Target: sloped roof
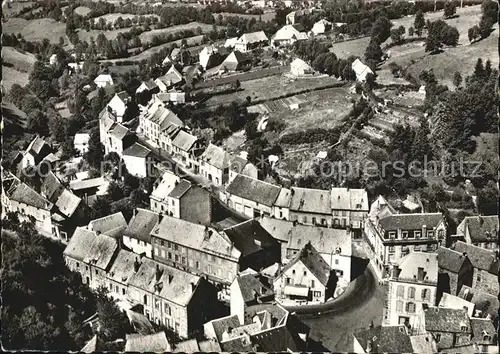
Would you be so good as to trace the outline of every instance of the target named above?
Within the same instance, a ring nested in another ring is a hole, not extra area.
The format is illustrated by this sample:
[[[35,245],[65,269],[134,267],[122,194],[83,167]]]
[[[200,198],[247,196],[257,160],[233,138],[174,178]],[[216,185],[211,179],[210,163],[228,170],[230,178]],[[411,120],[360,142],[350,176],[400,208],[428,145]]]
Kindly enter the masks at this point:
[[[459,241],[453,246],[454,250],[463,253],[465,252],[467,256],[470,260],[474,268],[475,268],[487,271],[492,274],[498,275],[499,269],[499,262],[497,257],[494,251],[486,249]]]
[[[124,232],[124,235],[133,238],[143,241],[147,243],[151,243],[150,236],[151,231],[158,222],[159,218],[159,214],[146,209],[137,208],[135,213]]]
[[[265,31],[257,31],[259,32],[246,33],[241,36],[238,40],[238,43],[245,43],[249,44],[254,43],[265,41],[268,41],[268,38],[264,32]]]
[[[374,220],[384,208],[388,208],[390,214],[396,214],[396,210],[390,204],[382,195],[379,195],[376,200],[372,202],[370,206],[369,217]]]
[[[165,75],[162,76],[158,78],[161,81],[168,86],[177,84],[178,83],[182,81],[183,81],[183,77],[181,73],[176,69],[174,65],[172,65]]]
[[[240,253],[232,244],[230,240],[225,236],[212,229],[199,224],[193,223],[180,219],[175,218],[165,215],[156,227],[152,231],[151,235],[169,241],[195,249],[216,252],[227,257],[235,259],[239,259]]]
[[[152,79],[148,79],[150,80],[144,81],[141,83],[144,84],[148,90],[152,90],[158,87],[154,80]]]
[[[186,132],[182,130],[180,130],[176,135],[172,142],[172,145],[184,151],[189,151],[193,146],[197,140],[198,139],[197,137]]]
[[[52,171],[49,171],[43,181],[41,185],[41,194],[47,198],[50,202],[55,203],[64,190],[64,187],[60,181]]]
[[[460,309],[467,308],[468,310],[468,316],[472,318],[474,311],[474,304],[458,296],[455,296],[448,293],[443,293],[439,303],[437,307],[446,308]]]
[[[196,339],[190,339],[175,344],[174,351],[173,350],[174,353],[178,352],[189,353],[194,353],[199,351],[200,350]]]
[[[225,44],[224,42],[224,47],[234,47],[238,40],[238,37],[234,37],[226,39]]]
[[[451,332],[458,333],[462,332],[462,325],[467,327],[466,333],[471,333],[471,328],[469,318],[466,310],[462,309],[457,309],[433,307],[430,307],[424,310],[425,326],[425,330],[432,332]]]
[[[126,337],[125,352],[152,352],[156,353],[165,352],[171,351],[171,347],[164,331],[156,333],[147,335],[135,334],[127,334]]]
[[[81,227],[77,227],[73,235],[70,239],[63,253],[66,256],[77,260],[82,261],[86,258],[90,251],[93,243],[96,238],[96,234],[93,232]]]
[[[353,210],[368,211],[369,210],[368,197],[367,191],[365,189],[361,189],[343,188],[336,187],[331,189],[331,196],[330,200],[331,204],[331,208],[337,210]]]
[[[173,190],[170,192],[169,197],[175,198],[177,199],[182,197],[192,186],[192,184],[188,181],[184,179],[180,179],[182,180],[178,183],[177,183]]]
[[[115,94],[119,99],[125,103],[127,103],[130,98],[131,98],[129,94],[125,91],[121,91],[121,92]]]
[[[26,184],[21,182],[17,186],[10,196],[10,199],[28,205],[33,206],[37,208],[47,210],[51,210],[53,205],[50,201],[46,199]]]
[[[94,79],[94,83],[101,82],[106,82],[110,84],[111,85],[113,85],[113,80],[111,76],[112,75],[106,74],[100,74]]]
[[[267,248],[277,246],[278,244],[277,240],[272,237],[256,220],[251,219],[226,229],[224,229],[224,232],[239,251],[241,252],[242,256],[246,256]]]
[[[162,201],[166,199],[170,193],[175,187],[176,183],[180,182],[180,178],[171,171],[166,171],[162,176],[160,182],[156,188],[155,188],[151,194],[151,198]]]
[[[230,170],[237,173],[241,173],[241,172],[245,166],[249,163],[247,160],[240,156],[236,156],[234,157],[233,157],[230,163]]]
[[[36,156],[41,153],[43,148],[48,146],[44,139],[38,136],[36,136],[31,142],[25,152],[29,152]]]
[[[268,206],[272,206],[276,200],[280,192],[280,187],[263,181],[240,174],[238,174],[231,182],[226,189],[227,193]]]
[[[240,326],[241,326],[241,324],[237,315],[231,315],[219,318],[210,321],[205,325],[208,325],[212,327],[218,341],[220,342],[222,339],[222,334],[230,328],[236,328]]]
[[[131,277],[134,272],[134,262],[138,257],[134,252],[128,251],[124,249],[120,249],[107,275],[109,277],[115,281],[123,284],[127,284]]]
[[[76,133],[74,139],[74,143],[75,145],[84,144],[88,144],[90,137],[90,135],[86,133]]]
[[[109,132],[112,136],[120,140],[123,140],[126,136],[131,134],[130,130],[121,124],[119,123],[115,123]]]
[[[424,214],[396,214],[384,217],[385,218],[380,219],[380,224],[385,231],[394,231],[399,229],[408,230],[414,230],[421,229],[425,225],[429,231],[436,227],[442,222],[444,222],[444,216],[440,213],[426,213]]]
[[[494,318],[498,318],[498,309],[500,305],[497,295],[493,295],[479,289],[473,289],[463,284],[458,296],[462,298],[475,304],[475,310],[479,310],[483,312],[483,315],[489,314]]]
[[[303,263],[316,278],[325,286],[327,285],[330,278],[331,269],[323,258],[311,244],[312,243],[307,243],[285,266],[280,273],[280,276],[293,267],[299,261]]]
[[[438,267],[437,254],[427,252],[413,251],[408,254],[397,261],[398,267],[400,269],[399,278],[408,279],[417,279],[418,273],[418,268],[424,268],[424,279],[430,282],[437,282],[438,278]]]
[[[499,217],[496,215],[491,215],[489,216],[471,216],[465,217],[462,223],[458,228],[460,231],[462,225],[463,228],[467,228],[472,242],[483,242],[488,241],[497,240],[497,238],[499,227]]]
[[[313,70],[311,66],[301,59],[299,58],[295,58],[297,59],[294,59],[290,65],[291,65],[292,70],[300,70],[298,69],[307,70]]]
[[[300,25],[296,24],[297,25],[286,25],[279,29],[275,34],[272,39],[273,40],[288,40],[293,38],[298,39],[305,39],[307,38],[307,34],[301,31],[305,30]]]
[[[437,251],[438,257],[438,262],[439,268],[451,271],[458,274],[466,258],[463,253],[447,248],[443,247],[439,247]]]
[[[65,188],[62,193],[57,200],[55,204],[59,211],[67,217],[71,217],[81,203],[81,199]]]
[[[239,287],[242,294],[243,301],[246,303],[255,300],[255,297],[269,296],[274,293],[271,289],[260,281],[257,276],[251,274],[246,275],[240,275],[234,280],[237,281]]]
[[[213,352],[221,352],[222,350],[220,346],[218,341],[213,339],[210,339],[198,342],[200,352],[210,353]]]
[[[145,119],[146,119],[156,124],[160,125],[160,128],[162,131],[168,127],[169,125],[174,124],[180,127],[184,125],[182,121],[173,112],[168,109],[162,104],[157,103],[155,106],[151,107],[151,111],[146,114]]]
[[[86,256],[83,261],[86,263],[91,264],[101,269],[107,269],[115,253],[118,249],[118,245],[117,240],[109,236],[103,234],[99,234],[94,240],[91,248],[89,252]]]
[[[290,205],[290,210],[315,213],[322,214],[331,214],[332,212],[330,204],[330,191],[326,190],[312,189],[304,188],[292,187],[292,195]]]
[[[413,352],[413,347],[410,338],[406,332],[404,326],[379,326],[371,328],[356,330],[353,335],[362,347],[367,348],[369,342],[371,339],[372,352],[377,353],[382,353],[386,352],[393,353],[408,353]]]
[[[96,188],[104,185],[108,183],[103,177],[99,177],[97,178],[90,179],[84,180],[80,180],[70,181],[69,185],[72,190],[79,190],[91,188]]]
[[[132,156],[140,158],[146,158],[151,152],[151,150],[139,143],[136,142],[123,151],[123,155]]]
[[[473,343],[489,345],[497,345],[497,337],[498,335],[493,323],[490,319],[476,318],[470,318],[470,321],[473,335],[472,340]],[[485,336],[489,336],[489,339],[486,339]]]
[[[224,149],[213,144],[209,144],[209,145],[203,153],[201,157],[202,160],[218,169],[223,169],[229,166],[229,155]]]
[[[245,54],[239,51],[236,50],[227,56],[223,63],[227,63],[231,62],[236,63],[240,63],[246,61],[250,60],[249,59]]]
[[[373,72],[368,66],[364,64],[358,59],[356,59],[352,64],[352,70],[356,73],[357,77],[363,77],[367,75],[368,73],[372,73],[373,75]]]
[[[278,196],[275,202],[275,206],[280,207],[289,208],[291,200],[291,190],[286,188],[282,187]]]
[[[108,231],[112,230],[118,227],[124,226],[127,227],[126,221],[121,211],[113,214],[100,218],[90,221],[88,225],[88,229],[97,233],[104,233]]]

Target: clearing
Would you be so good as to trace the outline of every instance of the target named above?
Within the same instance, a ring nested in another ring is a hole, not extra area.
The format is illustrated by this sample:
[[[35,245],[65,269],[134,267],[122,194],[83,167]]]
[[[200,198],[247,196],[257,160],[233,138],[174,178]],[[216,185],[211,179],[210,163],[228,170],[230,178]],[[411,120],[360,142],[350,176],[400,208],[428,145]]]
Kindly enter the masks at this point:
[[[3,46],[1,51],[2,59],[3,63],[13,67],[15,70],[27,73],[31,73],[33,66],[36,61],[36,57],[32,54],[27,52],[24,52],[16,48],[5,46]]]
[[[18,71],[13,68],[8,66],[2,65],[2,81],[1,83],[4,94],[5,93],[9,92],[12,85],[16,83],[24,87],[28,84],[29,80],[29,74],[25,72]]]
[[[27,41],[37,41],[41,42],[45,38],[49,39],[51,43],[58,44],[60,36],[64,38],[65,46],[72,48],[73,46],[69,41],[65,32],[67,26],[63,23],[47,18],[28,20],[20,18],[12,18],[3,23],[3,31],[5,34],[20,33]]]
[[[88,15],[92,10],[90,8],[83,6],[78,6],[78,7],[74,9],[74,13],[76,13],[78,15],[83,16],[83,17]]]
[[[186,30],[191,30],[196,33],[197,28],[200,27],[203,34],[208,33],[212,30],[213,26],[209,24],[205,24],[197,22],[192,22],[187,24],[168,27],[161,29],[157,29],[142,33],[140,36],[141,42],[145,43],[150,42],[152,37],[156,35],[157,36],[166,36],[169,34],[174,34],[174,33]],[[220,26],[216,28],[219,29],[218,30],[224,27]]]
[[[91,37],[93,37],[95,41],[96,40],[98,35],[102,33],[109,40],[113,40],[117,38],[118,34],[123,33],[130,31],[130,28],[120,28],[122,29],[104,30],[91,30],[89,31],[81,29],[78,29],[78,35],[79,39],[85,41],[90,42]]]

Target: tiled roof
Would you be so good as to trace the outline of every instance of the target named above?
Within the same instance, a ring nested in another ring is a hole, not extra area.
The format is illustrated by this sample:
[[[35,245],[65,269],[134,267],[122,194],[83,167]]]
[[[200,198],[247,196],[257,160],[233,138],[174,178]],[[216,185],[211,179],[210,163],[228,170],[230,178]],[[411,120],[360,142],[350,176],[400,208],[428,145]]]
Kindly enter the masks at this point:
[[[180,178],[170,171],[166,171],[162,176],[160,182],[156,188],[152,191],[151,198],[153,199],[162,201],[166,200],[171,191],[175,188],[176,183],[180,182]]]
[[[198,345],[198,343],[196,339],[190,339],[175,344],[173,353],[179,353],[177,352],[187,353],[194,353],[199,351],[200,349]]]
[[[226,234],[237,249],[241,252],[242,256],[246,256],[267,248],[277,246],[278,244],[277,240],[272,237],[256,220],[251,219],[226,229],[224,229],[224,233]]]
[[[169,241],[197,250],[211,251],[235,259],[239,259],[240,253],[232,244],[230,240],[225,236],[210,228],[197,224],[164,215],[158,226],[153,229],[151,235]]]
[[[385,352],[394,353],[400,352],[401,353],[407,353],[414,352],[410,338],[407,333],[404,326],[378,326],[367,329],[360,329],[354,332],[355,337],[361,346],[366,349],[370,340],[371,342],[372,349],[371,353],[381,353]]]
[[[268,37],[266,35],[263,31],[257,31],[259,32],[246,33],[241,36],[238,40],[239,43],[245,43],[249,44],[254,43],[265,41],[268,41]]]
[[[131,134],[131,133],[128,128],[119,123],[115,123],[115,125],[110,129],[109,133],[114,137],[120,140],[122,140],[126,136]]]
[[[123,155],[132,156],[140,158],[146,158],[151,152],[151,150],[140,144],[136,142],[132,145],[123,151]]]
[[[371,73],[373,74],[372,70],[366,65],[362,63],[359,59],[356,59],[352,64],[352,69],[356,74],[358,76],[363,76],[367,74],[367,73]]]
[[[281,188],[280,192],[275,202],[275,206],[279,207],[288,208],[289,208],[291,200],[291,190],[283,187],[284,188]]]
[[[463,326],[467,327],[467,331],[464,333],[471,333],[471,328],[469,318],[466,309],[455,309],[434,307],[430,307],[425,310],[424,309],[425,330],[432,332],[452,332],[456,333],[465,332],[461,330]]]
[[[310,189],[304,188],[292,187],[292,195],[290,205],[290,210],[304,212],[308,212],[322,214],[331,214],[332,212],[330,204],[330,191],[326,190]]]
[[[410,340],[413,348],[412,352],[415,353],[433,353],[438,352],[437,347],[437,345],[435,341],[430,333],[425,333],[427,334],[415,335],[410,336]]]
[[[118,213],[113,214],[97,219],[90,221],[88,225],[88,229],[97,233],[104,233],[110,230],[112,230],[118,227],[123,226],[127,227],[126,220],[121,212],[116,212]]]
[[[64,187],[60,181],[52,171],[49,171],[47,175],[43,180],[41,187],[41,194],[47,198],[50,202],[55,203],[64,190]]]
[[[256,276],[252,274],[246,275],[240,275],[234,280],[237,281],[239,287],[242,294],[243,301],[246,303],[255,300],[256,297],[269,296],[273,294],[273,291],[267,286],[260,281]]]
[[[174,65],[172,65],[165,75],[162,76],[158,78],[161,81],[167,86],[174,85],[182,81],[183,79],[182,74],[178,72]]]
[[[232,37],[234,38],[230,38],[226,39],[225,43],[224,44],[225,47],[234,47],[237,41],[238,41],[238,37]]]
[[[229,154],[222,148],[212,144],[210,144],[203,153],[201,159],[205,162],[219,169],[223,169],[229,166]]]
[[[107,269],[111,264],[110,262],[118,249],[118,245],[117,240],[111,237],[106,235],[100,234],[95,239],[89,252],[85,258],[84,262],[95,266],[101,269]]]
[[[222,350],[220,346],[218,341],[213,339],[212,339],[201,341],[198,343],[199,347],[199,351],[202,352],[208,353],[217,352],[221,352]]]
[[[437,282],[438,278],[438,267],[437,254],[435,253],[413,251],[408,254],[397,261],[398,267],[400,269],[399,276],[400,279],[413,279],[418,280],[418,269],[422,267],[424,271],[423,276],[423,280],[431,282]]]
[[[297,262],[301,261],[318,280],[325,286],[327,285],[329,280],[330,276],[331,269],[323,258],[311,244],[312,243],[307,243],[285,266],[279,274],[284,274],[288,270],[292,268]]]
[[[21,182],[17,186],[10,196],[10,199],[28,205],[33,206],[37,208],[47,210],[51,210],[53,206],[51,202],[43,197],[33,189],[26,184]]]
[[[103,177],[99,177],[97,178],[82,180],[70,181],[69,187],[73,190],[79,190],[100,187],[108,183]]]
[[[291,64],[291,68],[295,70],[301,69],[306,70],[312,70],[311,66],[301,59],[299,58],[297,58],[293,60]]]
[[[81,203],[81,199],[65,188],[62,193],[57,200],[55,204],[61,213],[67,217],[71,217]]]
[[[299,39],[305,39],[307,38],[307,34],[303,32],[303,27],[296,25],[286,25],[284,26],[278,30],[272,38],[272,40],[286,40],[294,38]]]
[[[212,320],[206,323],[205,326],[212,327],[216,337],[219,342],[222,340],[222,334],[230,328],[235,328],[241,326],[241,324],[237,315],[231,315],[229,316],[223,317]]]
[[[126,337],[125,352],[152,352],[156,353],[165,352],[171,351],[171,347],[164,331],[156,333],[147,335],[135,334],[127,334]]]
[[[81,261],[82,261],[86,258],[90,251],[93,243],[96,238],[96,234],[81,227],[77,227],[73,235],[70,239],[65,249],[63,254],[68,257]]]
[[[438,257],[438,262],[439,268],[451,271],[458,274],[466,258],[462,253],[448,248],[443,247],[439,247],[437,251]]]
[[[170,192],[169,197],[175,198],[178,199],[182,197],[191,187],[192,186],[190,182],[184,179],[183,179],[178,183],[177,183],[173,190]]]
[[[175,137],[172,142],[172,145],[186,152],[190,150],[193,146],[197,140],[197,137],[186,132],[182,130],[180,130]]]
[[[331,209],[350,210],[354,210],[367,211],[368,213],[369,208],[367,191],[364,189],[338,188],[331,188]]]
[[[378,196],[376,200],[371,204],[369,212],[369,218],[375,221],[376,217],[380,217],[380,213],[385,209],[387,208],[389,214],[396,214],[396,211],[392,206],[382,195]]]
[[[107,82],[113,85],[113,80],[111,76],[112,75],[106,74],[99,74],[94,80],[95,83],[100,82]]]
[[[499,300],[496,295],[489,294],[479,289],[473,289],[463,284],[458,296],[462,298],[475,304],[475,310],[481,311],[483,315],[489,314],[494,318],[498,318],[498,310],[500,306]]]
[[[440,213],[426,213],[424,214],[396,214],[384,217],[385,218],[380,219],[380,224],[385,231],[394,231],[399,229],[406,230],[413,230],[422,229],[424,225],[426,226],[429,231],[436,227],[442,222],[444,222],[444,216]]]
[[[133,216],[124,232],[125,236],[143,241],[147,243],[151,242],[150,238],[150,234],[155,225],[157,224],[159,219],[159,215],[149,210],[137,208],[134,216]]]
[[[462,253],[466,253],[467,256],[470,260],[474,268],[483,270],[487,271],[492,274],[498,275],[499,269],[499,262],[497,257],[494,251],[486,249],[459,241],[454,245],[454,250]]]
[[[149,91],[150,90],[154,89],[158,87],[156,83],[155,83],[153,79],[149,79],[149,80],[143,82],[146,87],[147,87]]]
[[[146,257],[143,257],[138,271],[133,274],[129,282],[129,286],[133,286],[151,293],[155,293],[159,296],[181,306],[186,306],[190,301],[194,291],[200,280],[200,277],[178,269],[164,265]],[[157,273],[159,269],[160,279],[157,282]]]
[[[227,193],[268,206],[273,206],[280,192],[280,187],[266,182],[243,175],[238,174],[228,186],[226,189]]]
[[[46,147],[48,147],[48,145],[42,137],[36,136],[31,142],[28,147],[26,151],[26,152],[30,152],[35,156],[36,156],[41,153],[43,148]]]
[[[115,239],[121,240],[119,239],[121,239],[123,235],[125,230],[126,230],[126,226],[123,226],[123,225],[107,231],[102,234],[108,236],[109,236]]]
[[[497,240],[497,238],[499,227],[499,217],[496,215],[489,216],[473,216],[465,217],[463,221],[458,228],[457,233],[461,234],[465,234],[465,228],[467,228],[472,242],[483,242],[488,241]]]
[[[120,249],[107,275],[109,277],[115,281],[122,284],[127,284],[131,277],[134,272],[134,263],[138,257],[135,253],[128,251],[124,249]]]
[[[472,338],[472,342],[477,344],[492,345],[496,345],[498,342],[498,337],[497,332],[492,321],[489,319],[475,318],[471,318],[470,321],[472,329],[473,336]]]
[[[125,103],[127,103],[130,98],[130,96],[126,91],[122,91],[116,94],[116,97],[117,95],[120,99],[121,100]]]
[[[448,293],[443,293],[440,301],[438,305],[438,307],[445,308],[460,309],[467,308],[468,310],[468,317],[472,317],[474,313],[474,304],[458,296],[455,296]]]

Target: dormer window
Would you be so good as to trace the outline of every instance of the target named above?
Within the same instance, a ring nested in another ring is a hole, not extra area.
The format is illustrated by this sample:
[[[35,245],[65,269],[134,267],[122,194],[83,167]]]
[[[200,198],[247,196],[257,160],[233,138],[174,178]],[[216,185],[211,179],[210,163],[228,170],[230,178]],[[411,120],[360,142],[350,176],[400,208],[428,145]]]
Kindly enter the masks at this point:
[[[430,238],[434,237],[434,232],[432,231],[428,231],[427,233],[427,237]]]
[[[462,324],[461,329],[462,332],[467,332],[468,328],[467,326],[463,326]]]
[[[408,231],[402,231],[402,238],[404,239],[408,238]]]
[[[421,231],[415,231],[414,234],[415,238],[421,238]]]
[[[390,232],[389,233],[389,238],[391,239],[395,239],[396,235],[396,232],[392,231]]]

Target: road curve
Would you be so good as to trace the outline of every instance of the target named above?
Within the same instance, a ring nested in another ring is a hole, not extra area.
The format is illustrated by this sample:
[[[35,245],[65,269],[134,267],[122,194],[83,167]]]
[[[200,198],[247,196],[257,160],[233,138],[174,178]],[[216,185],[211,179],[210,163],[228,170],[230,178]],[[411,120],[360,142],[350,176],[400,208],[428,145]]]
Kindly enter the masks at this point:
[[[283,306],[288,310],[295,313],[300,316],[309,318],[314,317],[321,316],[325,314],[332,314],[346,312],[357,307],[368,300],[375,290],[376,284],[376,279],[370,264],[369,263],[364,273],[354,280],[348,287],[345,292],[336,299],[321,304],[313,305],[291,306]]]

